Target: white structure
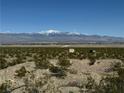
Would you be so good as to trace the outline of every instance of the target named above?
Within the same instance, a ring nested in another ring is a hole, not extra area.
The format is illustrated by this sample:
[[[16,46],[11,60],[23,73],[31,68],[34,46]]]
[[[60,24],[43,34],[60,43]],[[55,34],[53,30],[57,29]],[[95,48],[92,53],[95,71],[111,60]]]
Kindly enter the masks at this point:
[[[74,53],[76,51],[73,49],[69,49],[69,53]]]

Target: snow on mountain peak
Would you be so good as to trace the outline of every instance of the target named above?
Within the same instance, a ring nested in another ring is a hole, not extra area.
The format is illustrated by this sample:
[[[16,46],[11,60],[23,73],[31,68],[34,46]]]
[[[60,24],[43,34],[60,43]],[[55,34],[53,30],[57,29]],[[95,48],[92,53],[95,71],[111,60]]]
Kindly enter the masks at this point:
[[[56,30],[48,30],[47,33],[60,33],[60,31]]]
[[[52,33],[56,34],[61,33],[61,32],[57,30],[51,30],[53,29],[50,30],[38,32],[41,34],[52,34]]]
[[[80,33],[76,32],[69,32],[68,35],[82,35]]]
[[[43,31],[39,32],[39,34],[47,34],[45,35],[54,34],[61,34],[74,35],[82,35],[80,33],[76,32],[62,32],[58,30],[49,29],[51,30]]]

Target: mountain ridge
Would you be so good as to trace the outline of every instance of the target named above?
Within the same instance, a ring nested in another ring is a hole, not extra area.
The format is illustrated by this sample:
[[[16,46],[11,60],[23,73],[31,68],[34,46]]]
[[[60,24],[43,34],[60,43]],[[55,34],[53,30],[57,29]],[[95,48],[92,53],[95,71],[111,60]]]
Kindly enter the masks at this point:
[[[34,43],[45,43],[43,42],[50,43],[55,43],[53,42],[60,43],[124,43],[124,38],[122,37],[107,36],[93,35],[88,35],[82,34],[75,32],[61,32],[52,30],[48,32],[44,32],[30,33],[9,33],[11,32],[5,33],[0,33],[0,44],[20,44],[25,43],[23,44]]]

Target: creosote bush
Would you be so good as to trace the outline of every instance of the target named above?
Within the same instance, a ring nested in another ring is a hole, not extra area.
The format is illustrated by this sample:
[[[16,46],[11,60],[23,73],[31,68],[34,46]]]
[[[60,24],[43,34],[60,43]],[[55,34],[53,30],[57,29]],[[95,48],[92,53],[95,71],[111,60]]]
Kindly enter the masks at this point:
[[[3,69],[8,67],[7,61],[3,58],[0,58],[0,69]]]
[[[73,58],[78,59],[82,59],[89,58],[91,62],[90,61],[89,65],[93,65],[94,64],[96,59],[103,59],[107,58],[114,59],[121,59],[124,64],[124,48],[92,48],[74,48],[76,52],[68,54],[68,52],[67,54],[68,48],[55,48],[33,47],[0,47],[0,70],[2,69],[6,69],[7,67],[12,66],[26,62],[27,62],[28,57],[32,57],[32,60],[35,61],[36,68],[44,69],[48,69],[57,77],[61,77],[66,76],[67,68],[71,65],[69,59]],[[87,93],[123,93],[124,91],[124,69],[122,68],[120,68],[120,64],[116,64],[114,68],[114,71],[117,71],[118,75],[118,77],[108,77],[101,80],[99,85],[96,85],[94,81],[90,77],[88,84],[87,82],[86,88],[90,90],[91,88],[95,92],[91,91]],[[41,82],[45,80],[41,79],[38,83],[32,84],[31,89],[29,93],[34,92],[32,93],[36,92],[36,88],[37,89],[41,89],[41,85],[45,85]],[[3,84],[1,85],[0,86],[0,93],[11,93],[9,89],[9,85]],[[59,54],[61,55],[59,58],[58,65],[56,66],[52,66],[49,62],[47,58],[54,59],[54,58],[58,58]],[[23,66],[21,69],[17,70],[17,76],[21,77],[25,76],[26,72],[26,70]],[[90,50],[94,50],[98,52],[96,52],[90,51]],[[12,60],[13,61],[8,60],[10,57]],[[35,55],[38,57],[33,57]],[[30,89],[30,84],[28,88]],[[28,84],[27,81],[26,84]],[[42,56],[45,55],[44,57]],[[29,92],[24,92],[27,93]],[[38,88],[36,87],[38,86]],[[30,83],[30,80],[29,81]]]
[[[107,77],[102,79],[100,82],[100,83],[96,88],[96,93],[123,93],[124,91],[124,68],[122,68],[117,65],[118,66],[114,68],[116,68],[115,71],[117,71],[118,75],[118,77],[111,76],[107,76]]]
[[[90,65],[94,65],[95,61],[94,59],[90,59],[89,65],[92,66]]]
[[[7,81],[3,83],[0,85],[0,93],[13,93],[11,92],[12,90],[11,83]]]
[[[40,58],[35,58],[35,65],[37,69],[48,69],[50,65],[50,64],[47,58],[46,57],[42,57]]]
[[[67,57],[61,56],[63,57],[59,57],[58,61],[58,65],[60,65],[62,67],[66,68],[70,66],[71,65],[70,61]]]
[[[69,48],[55,48],[51,47],[53,48],[48,47],[50,48],[40,47],[0,47],[0,69],[4,69],[10,66],[15,66],[13,65],[20,64],[26,62],[27,62],[28,57],[32,57],[33,58],[32,60],[36,59],[34,58],[34,54],[35,55],[39,57],[38,59],[42,57],[43,55],[46,56],[46,57],[51,59],[58,58],[59,55],[65,56],[70,59],[72,58],[75,59],[82,59],[89,58],[91,56],[95,56],[95,59],[103,59],[107,58],[114,59],[121,59],[124,64],[124,48],[96,48],[98,47],[94,48],[80,48],[76,47],[78,48],[72,48],[76,51],[73,53],[68,53]],[[12,62],[10,62],[7,60],[7,62],[3,62],[6,61],[4,59],[9,59],[7,58],[11,58],[13,59]],[[94,50],[96,51],[98,52],[94,52]],[[91,63],[91,64],[92,65],[94,62]],[[3,59],[4,61],[2,61]]]
[[[0,85],[0,93],[10,93],[7,89],[7,85],[3,83],[3,84]]]
[[[95,57],[91,56],[93,57],[89,57],[90,62],[89,63],[90,66],[95,64],[96,60]]]
[[[16,76],[21,78],[24,77],[27,72],[26,68],[23,66],[18,70],[16,70]]]
[[[52,76],[61,77],[65,77],[66,75],[65,69],[61,67],[53,66],[51,66],[49,70],[51,70],[49,71],[53,73]]]

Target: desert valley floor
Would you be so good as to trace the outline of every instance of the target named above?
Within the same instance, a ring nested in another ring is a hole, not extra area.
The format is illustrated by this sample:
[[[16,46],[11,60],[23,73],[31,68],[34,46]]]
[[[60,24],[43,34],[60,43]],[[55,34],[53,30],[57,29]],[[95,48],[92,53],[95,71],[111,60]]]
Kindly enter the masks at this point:
[[[124,91],[124,47],[70,47],[40,47],[10,46],[3,46],[5,47],[0,47],[0,93],[123,93]]]

